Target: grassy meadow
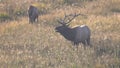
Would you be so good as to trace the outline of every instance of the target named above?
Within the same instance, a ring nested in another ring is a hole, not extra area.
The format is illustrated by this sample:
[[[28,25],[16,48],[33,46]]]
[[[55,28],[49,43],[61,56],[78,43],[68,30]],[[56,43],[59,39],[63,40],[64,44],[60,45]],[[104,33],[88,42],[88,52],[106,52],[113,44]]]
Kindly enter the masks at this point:
[[[0,9],[0,14],[4,13],[9,15],[13,19],[9,20],[1,21],[0,24],[0,68],[120,68],[120,1],[118,0],[91,0],[93,1],[85,0],[59,0],[53,1],[55,0],[41,0],[41,1],[37,3],[31,0],[24,0],[23,4],[23,0],[18,1],[16,6],[13,6],[12,3],[17,3],[13,0],[0,0],[0,6],[2,6]],[[84,16],[80,16],[76,18],[71,22],[70,27],[72,28],[77,25],[82,25],[84,24],[88,26],[91,30],[91,41],[92,47],[82,45],[81,43],[78,48],[78,49],[69,41],[65,39],[65,38],[55,31],[55,27],[59,26],[61,24],[58,24],[57,19],[62,18],[64,17],[65,13],[67,14],[76,13],[80,13],[86,15],[84,18]],[[42,5],[41,15],[39,15],[39,21],[38,23],[30,24],[29,23],[27,15],[27,8],[31,3],[38,6],[39,11]],[[11,11],[15,10],[17,10],[12,13],[10,13],[10,9],[3,9],[8,7],[14,9]],[[15,13],[20,11],[20,15],[15,15]],[[25,6],[21,7],[25,2]],[[21,12],[21,10],[22,9],[25,11]],[[12,5],[12,7],[11,7],[7,5]],[[0,17],[1,19],[1,14]]]

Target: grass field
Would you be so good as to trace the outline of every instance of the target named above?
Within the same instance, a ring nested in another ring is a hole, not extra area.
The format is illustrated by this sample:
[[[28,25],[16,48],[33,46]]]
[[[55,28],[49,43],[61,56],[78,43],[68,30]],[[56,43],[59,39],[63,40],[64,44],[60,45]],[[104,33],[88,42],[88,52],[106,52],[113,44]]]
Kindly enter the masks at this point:
[[[81,7],[79,6],[75,6],[65,5],[61,7],[51,10],[49,13],[39,16],[39,22],[34,24],[29,24],[27,16],[22,17],[21,16],[19,20],[14,20],[0,23],[0,68],[120,68],[120,11],[119,13],[120,7],[120,1],[118,0],[104,0],[102,1],[84,2]],[[88,26],[91,30],[91,41],[92,47],[86,46],[84,49],[84,45],[80,44],[77,50],[71,42],[67,40],[62,36],[59,33],[55,32],[55,27],[60,25],[55,21],[59,18],[63,18],[63,17],[66,12],[67,14],[74,13],[79,13],[87,15],[85,16],[87,17],[80,16],[76,18],[71,22],[70,26],[71,28],[77,25],[81,25],[84,24]]]

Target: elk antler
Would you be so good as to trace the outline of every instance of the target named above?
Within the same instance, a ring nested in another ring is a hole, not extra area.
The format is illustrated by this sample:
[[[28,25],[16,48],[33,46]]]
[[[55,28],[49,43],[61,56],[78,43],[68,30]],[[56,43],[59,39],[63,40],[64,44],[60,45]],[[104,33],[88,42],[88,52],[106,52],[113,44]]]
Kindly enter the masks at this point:
[[[74,13],[76,14],[69,14],[71,15],[68,15],[72,17],[70,18],[69,19],[66,23],[70,23],[73,19],[80,15],[80,13],[78,14]]]
[[[68,16],[68,14],[67,16],[65,12],[65,15],[63,19],[61,19],[61,18],[57,20],[58,22],[59,23],[63,25],[66,25],[68,23],[65,23],[65,21]]]
[[[65,25],[69,23],[75,18],[80,15],[85,16],[85,15],[78,13],[79,14],[76,13],[72,14],[66,15],[66,13],[63,19],[56,20],[59,21],[57,22],[63,25]],[[67,19],[69,20],[66,20]],[[68,22],[65,22],[66,21]]]

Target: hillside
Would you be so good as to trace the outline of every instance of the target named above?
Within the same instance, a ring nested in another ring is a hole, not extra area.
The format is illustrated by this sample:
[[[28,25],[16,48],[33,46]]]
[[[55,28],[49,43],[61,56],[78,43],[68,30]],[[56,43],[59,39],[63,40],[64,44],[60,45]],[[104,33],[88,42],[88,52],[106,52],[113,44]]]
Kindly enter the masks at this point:
[[[118,0],[101,0],[103,1],[95,0],[35,0],[37,1],[31,0],[20,0],[16,2],[18,0],[0,0],[0,52],[0,68],[120,68],[120,1]],[[88,26],[91,30],[91,41],[92,47],[82,45],[81,43],[78,48],[78,49],[69,41],[65,39],[65,38],[55,31],[55,27],[59,26],[60,25],[57,21],[57,19],[62,18],[64,17],[65,13],[67,14],[76,13],[80,13],[86,15],[84,18],[84,16],[80,16],[76,18],[71,22],[70,27],[73,27],[77,25],[81,25],[84,24]],[[28,7],[31,4],[35,5],[38,8],[40,13],[39,18],[39,23],[29,24],[27,15],[27,11]],[[10,17],[10,19],[6,18]],[[5,18],[2,17],[5,16]]]

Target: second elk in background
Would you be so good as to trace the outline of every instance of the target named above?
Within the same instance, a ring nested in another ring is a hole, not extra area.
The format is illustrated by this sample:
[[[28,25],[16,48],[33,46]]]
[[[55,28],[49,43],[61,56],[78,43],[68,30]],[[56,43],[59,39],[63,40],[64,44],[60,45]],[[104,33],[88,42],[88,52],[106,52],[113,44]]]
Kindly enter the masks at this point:
[[[32,23],[36,21],[38,22],[39,11],[38,10],[36,7],[31,5],[28,10],[29,19],[29,23]]]

